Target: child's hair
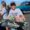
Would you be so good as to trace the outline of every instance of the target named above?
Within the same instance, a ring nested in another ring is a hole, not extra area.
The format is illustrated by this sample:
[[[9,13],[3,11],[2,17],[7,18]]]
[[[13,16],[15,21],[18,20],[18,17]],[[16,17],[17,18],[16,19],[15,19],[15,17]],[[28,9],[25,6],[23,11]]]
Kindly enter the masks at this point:
[[[6,2],[2,1],[3,6],[6,7]]]
[[[13,2],[9,5],[13,6],[16,6],[15,2]]]

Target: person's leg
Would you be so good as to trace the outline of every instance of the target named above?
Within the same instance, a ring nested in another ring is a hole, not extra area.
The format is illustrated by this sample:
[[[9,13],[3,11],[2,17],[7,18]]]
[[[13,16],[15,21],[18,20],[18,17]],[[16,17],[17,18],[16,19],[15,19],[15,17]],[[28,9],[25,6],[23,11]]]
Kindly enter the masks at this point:
[[[6,26],[6,30],[11,30],[11,28],[7,27]]]
[[[6,27],[6,30],[8,30],[8,27]]]
[[[6,28],[2,26],[1,25],[0,23],[0,30],[6,30]]]

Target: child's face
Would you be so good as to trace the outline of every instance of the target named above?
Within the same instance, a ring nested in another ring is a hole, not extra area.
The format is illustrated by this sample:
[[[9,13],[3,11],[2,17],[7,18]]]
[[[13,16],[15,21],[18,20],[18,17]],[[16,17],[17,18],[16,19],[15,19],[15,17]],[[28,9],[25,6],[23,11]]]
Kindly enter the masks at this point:
[[[16,7],[17,6],[12,6],[10,7],[14,10]]]

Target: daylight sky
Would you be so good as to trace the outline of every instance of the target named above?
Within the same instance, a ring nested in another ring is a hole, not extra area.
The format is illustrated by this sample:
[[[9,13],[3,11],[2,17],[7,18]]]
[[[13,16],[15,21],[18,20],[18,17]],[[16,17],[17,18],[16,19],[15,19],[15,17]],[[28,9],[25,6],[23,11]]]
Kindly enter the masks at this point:
[[[30,0],[4,0],[7,4],[11,3],[13,1],[17,3],[22,3],[24,1],[30,1]],[[0,5],[2,1],[3,0],[0,0]]]

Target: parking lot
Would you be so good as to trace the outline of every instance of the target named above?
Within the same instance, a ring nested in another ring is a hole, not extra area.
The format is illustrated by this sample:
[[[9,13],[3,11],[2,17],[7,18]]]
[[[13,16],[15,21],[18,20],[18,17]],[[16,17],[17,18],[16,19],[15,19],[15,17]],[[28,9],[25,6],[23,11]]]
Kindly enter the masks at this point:
[[[27,21],[29,26],[24,29],[26,30],[30,30],[30,14],[24,14],[26,19],[26,21]]]

